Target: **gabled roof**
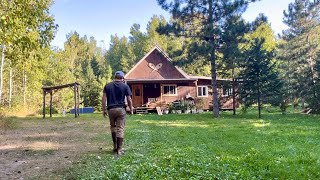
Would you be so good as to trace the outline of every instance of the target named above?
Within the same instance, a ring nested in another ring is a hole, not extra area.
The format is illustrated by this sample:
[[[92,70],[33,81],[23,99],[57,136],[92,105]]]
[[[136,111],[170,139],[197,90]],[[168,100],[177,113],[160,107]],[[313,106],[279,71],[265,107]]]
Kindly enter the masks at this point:
[[[172,59],[163,51],[157,46],[155,46],[138,62],[125,76],[126,79],[133,71],[135,71],[136,68],[149,56],[150,56],[150,54],[156,50],[162,54],[165,58],[167,61],[172,62]],[[179,72],[177,73],[180,73],[185,79],[189,79],[189,76],[181,69],[176,66],[173,67]]]
[[[131,82],[142,82],[163,81],[189,81],[205,80],[209,80],[213,79],[211,77],[201,76],[197,76],[189,75],[180,68],[172,65],[172,59],[163,51],[157,46],[155,46],[137,63],[136,64],[125,76],[126,81]],[[167,61],[162,63],[168,65],[165,67],[171,67],[166,70],[170,69],[171,73],[174,72],[174,73],[168,76],[168,72],[166,71],[164,76],[144,76],[149,72],[145,71],[149,68],[147,62],[153,59],[154,51],[156,51],[160,53],[163,57],[162,56],[162,61]],[[230,79],[218,79],[216,80],[223,81],[230,81]],[[137,67],[141,68],[143,69],[137,69]]]

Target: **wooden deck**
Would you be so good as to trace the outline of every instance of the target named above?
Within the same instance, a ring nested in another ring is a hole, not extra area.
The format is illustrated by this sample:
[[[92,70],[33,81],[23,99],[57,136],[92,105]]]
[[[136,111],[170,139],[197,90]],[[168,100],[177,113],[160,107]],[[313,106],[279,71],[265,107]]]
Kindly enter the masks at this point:
[[[135,113],[138,114],[146,114],[150,112],[155,112],[156,110],[156,108],[150,107],[139,107],[135,108]]]

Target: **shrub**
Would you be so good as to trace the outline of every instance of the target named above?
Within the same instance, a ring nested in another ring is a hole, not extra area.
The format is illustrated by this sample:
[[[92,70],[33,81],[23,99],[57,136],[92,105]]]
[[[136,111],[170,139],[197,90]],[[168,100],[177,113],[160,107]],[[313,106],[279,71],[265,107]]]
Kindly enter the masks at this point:
[[[204,109],[205,100],[202,98],[198,98],[200,97],[196,98],[195,98],[194,102],[195,100],[195,105],[197,109]]]
[[[6,117],[4,112],[0,110],[0,129],[5,129],[3,130],[12,129],[16,127],[16,125],[15,121]]]

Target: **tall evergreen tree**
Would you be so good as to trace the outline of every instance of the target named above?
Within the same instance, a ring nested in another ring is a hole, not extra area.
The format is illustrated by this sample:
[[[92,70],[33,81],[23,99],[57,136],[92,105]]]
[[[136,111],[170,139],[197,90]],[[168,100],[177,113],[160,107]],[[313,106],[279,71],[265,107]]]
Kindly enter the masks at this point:
[[[130,66],[132,59],[132,58],[129,53],[129,47],[128,38],[124,36],[120,38],[117,35],[113,36],[112,34],[111,39],[110,47],[105,56],[105,57],[107,61],[111,66],[113,71],[113,73],[118,70],[123,70],[121,71],[127,72],[130,70]]]
[[[286,85],[287,91],[290,95],[291,99],[301,99],[303,104],[305,98],[310,100],[316,98],[314,91],[313,93],[315,82],[317,77],[317,73],[315,69],[317,62],[319,52],[320,49],[318,45],[320,42],[320,24],[319,20],[320,18],[319,14],[320,2],[319,0],[296,0],[288,5],[288,11],[284,11],[284,22],[289,28],[283,32],[282,38],[284,42],[281,49],[283,64],[282,68],[285,73]]]
[[[236,112],[236,98],[237,94],[236,89],[236,83],[237,85],[236,79],[238,79],[239,73],[239,64],[244,57],[243,49],[242,51],[240,44],[245,42],[246,41],[244,37],[245,35],[249,30],[249,25],[245,23],[241,16],[235,15],[237,16],[231,16],[226,19],[226,22],[223,27],[224,32],[225,32],[222,37],[224,44],[222,49],[223,59],[223,63],[221,68],[220,68],[223,73],[223,76],[228,78],[232,78],[232,89],[233,109],[233,113],[235,116]]]
[[[267,51],[263,48],[264,40],[254,39],[249,49],[245,53],[247,57],[246,61],[242,65],[242,69],[240,75],[240,79],[242,80],[241,87],[240,96],[243,101],[245,109],[254,104],[258,104],[259,118],[261,118],[261,109],[263,103],[268,103],[269,98],[273,96],[279,96],[281,93],[281,89],[282,83],[275,68],[275,64],[273,61],[274,56],[274,52]]]
[[[217,85],[217,71],[216,67],[217,55],[222,42],[221,38],[224,33],[222,29],[223,26],[227,17],[237,14],[240,14],[244,12],[249,2],[253,2],[256,0],[204,0],[196,0],[192,1],[186,0],[158,0],[159,5],[164,9],[168,11],[172,14],[173,19],[172,23],[164,27],[160,28],[159,32],[166,34],[172,34],[176,36],[182,36],[195,38],[200,40],[199,48],[199,52],[202,51],[201,55],[205,57],[210,61],[211,67],[213,97],[213,113],[215,117],[219,117],[219,109]],[[195,18],[199,21],[194,21]]]

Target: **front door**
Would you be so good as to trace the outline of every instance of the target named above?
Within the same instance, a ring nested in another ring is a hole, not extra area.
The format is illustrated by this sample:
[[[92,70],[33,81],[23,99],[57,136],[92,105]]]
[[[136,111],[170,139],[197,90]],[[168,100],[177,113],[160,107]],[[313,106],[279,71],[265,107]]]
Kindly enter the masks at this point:
[[[137,85],[132,85],[132,98],[133,106],[136,107],[141,107],[143,103],[143,85],[141,84]]]

